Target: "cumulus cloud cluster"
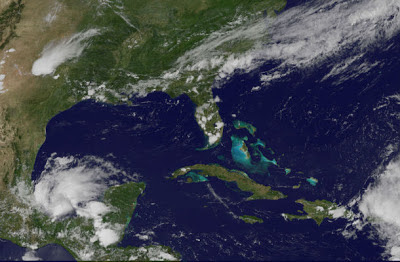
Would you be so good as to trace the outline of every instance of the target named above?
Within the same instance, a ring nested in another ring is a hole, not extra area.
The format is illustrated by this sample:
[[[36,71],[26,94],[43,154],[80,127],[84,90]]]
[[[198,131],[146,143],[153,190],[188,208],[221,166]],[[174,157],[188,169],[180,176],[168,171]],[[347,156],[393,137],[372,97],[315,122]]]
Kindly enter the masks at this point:
[[[59,42],[53,42],[47,45],[41,53],[41,57],[34,62],[32,68],[32,74],[37,76],[42,75],[48,75],[54,73],[57,67],[63,63],[69,60],[80,56],[84,49],[88,46],[87,40],[92,37],[99,34],[99,30],[95,29],[91,29],[84,32],[77,33],[70,37],[62,40]]]
[[[25,254],[23,255],[21,259],[24,261],[38,261],[42,260],[41,258],[37,256],[36,252],[31,250],[27,250]]]
[[[93,219],[96,234],[92,241],[99,241],[101,245],[107,246],[118,241],[120,237],[120,233],[123,229],[123,225],[112,225],[102,222],[103,215],[111,211],[111,207],[100,201],[102,197],[109,186],[118,183],[115,179],[117,177],[127,177],[126,173],[115,168],[111,163],[95,157],[89,156],[82,159],[76,159],[72,157],[56,157],[54,154],[47,162],[45,169],[42,173],[40,178],[36,183],[34,191],[34,197],[36,205],[44,212],[50,216],[53,220],[62,219],[68,216],[81,216],[89,219]]]
[[[383,173],[379,175],[376,182],[368,188],[362,197],[359,207],[365,218],[372,218],[372,222],[376,227],[381,237],[387,241],[387,252],[392,260],[400,260],[400,192],[399,190],[400,186],[400,159],[396,159],[389,163]]]

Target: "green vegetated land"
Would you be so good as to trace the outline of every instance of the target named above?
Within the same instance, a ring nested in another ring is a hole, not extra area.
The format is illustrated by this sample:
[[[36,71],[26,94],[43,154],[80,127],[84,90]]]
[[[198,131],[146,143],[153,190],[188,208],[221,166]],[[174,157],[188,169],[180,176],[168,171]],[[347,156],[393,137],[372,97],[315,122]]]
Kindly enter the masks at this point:
[[[287,219],[291,220],[298,219],[296,220],[313,219],[319,226],[323,221],[325,219],[333,219],[335,210],[339,209],[338,205],[332,202],[325,200],[308,201],[303,199],[300,199],[295,202],[303,205],[303,210],[306,214],[301,215],[283,214]],[[343,208],[342,215],[340,215],[348,218],[349,212]]]
[[[249,224],[262,223],[264,222],[263,219],[253,216],[245,215],[238,217],[245,222]]]
[[[16,48],[16,52],[10,55],[10,59],[24,71],[18,78],[11,75],[12,66],[4,65],[7,91],[0,96],[0,207],[2,211],[0,217],[0,237],[24,246],[39,247],[49,243],[60,243],[79,260],[95,259],[99,260],[162,259],[150,255],[163,254],[166,259],[176,259],[180,256],[168,248],[160,246],[136,248],[120,248],[114,245],[103,247],[96,241],[92,242],[95,232],[93,219],[81,217],[69,218],[53,221],[44,213],[19,195],[25,192],[32,194],[34,189],[30,177],[37,153],[45,138],[45,128],[49,120],[58,113],[69,108],[84,98],[92,98],[111,103],[129,103],[127,98],[140,91],[149,92],[159,90],[166,92],[173,97],[186,93],[197,107],[195,118],[209,139],[207,144],[215,144],[221,139],[222,127],[217,106],[210,89],[221,65],[213,67],[192,67],[200,61],[184,61],[184,54],[204,44],[212,34],[218,32],[228,34],[244,24],[250,24],[263,16],[264,11],[271,15],[285,6],[286,1],[241,1],[235,0],[213,1],[209,0],[173,1],[152,0],[148,1],[112,1],[82,0],[59,1],[60,8],[54,7],[54,1],[46,0],[31,1],[15,0],[0,14],[0,49]],[[66,62],[58,67],[54,75],[33,77],[29,71],[34,61],[39,58],[45,46],[51,42],[57,43],[75,33],[94,28],[99,30],[99,34],[85,42],[86,48],[80,57]],[[121,225],[121,234],[129,222],[136,200],[134,196],[139,188],[131,185],[123,185],[109,190],[103,201],[110,206],[119,206],[104,216],[102,221],[111,225]],[[213,53],[225,60],[230,54],[240,54],[252,48],[256,41],[245,37],[223,40],[204,53]],[[174,74],[180,63],[185,66],[176,78]],[[48,13],[55,17],[54,21],[46,22]],[[127,195],[127,199],[120,198],[119,193]],[[132,194],[126,194],[128,190],[133,190]]]
[[[13,0],[6,10],[3,11],[0,15],[0,49],[4,49],[4,48],[11,39],[12,38],[16,36],[15,33],[16,26],[20,20],[21,18],[22,8],[23,10],[24,5],[21,0],[18,0],[18,2],[14,2]]]
[[[138,183],[130,182],[125,184],[111,187],[107,190],[102,201],[110,210],[101,217],[97,218],[79,216],[66,218],[61,220],[53,220],[46,215],[37,210],[24,208],[15,211],[1,212],[0,221],[8,221],[0,229],[0,238],[8,239],[22,246],[34,244],[36,248],[44,246],[53,243],[58,244],[64,247],[76,258],[80,260],[96,260],[100,261],[111,260],[115,261],[120,260],[128,260],[132,258],[139,260],[161,260],[160,254],[169,257],[173,260],[179,259],[180,255],[169,248],[164,246],[130,247],[125,248],[119,247],[115,243],[105,247],[98,239],[99,225],[116,233],[120,241],[135,209],[138,197],[142,194],[145,188],[145,183]],[[4,203],[0,207],[5,207]]]
[[[283,193],[271,189],[271,187],[256,183],[256,182],[247,176],[244,172],[235,170],[229,170],[221,166],[213,164],[211,165],[196,164],[196,165],[186,167],[178,169],[173,173],[171,178],[174,179],[187,174],[188,172],[193,171],[205,177],[215,177],[221,180],[229,182],[235,182],[241,191],[253,193],[247,200],[254,200],[263,199],[276,200],[281,199],[286,197]]]
[[[233,124],[236,129],[246,129],[250,134],[254,136],[257,129],[252,125],[243,121],[237,120],[235,120],[234,122],[233,120]]]
[[[197,107],[196,119],[208,138],[209,147],[221,139],[222,129],[218,123],[222,121],[218,113],[218,107],[213,97],[211,89],[220,69],[225,61],[232,55],[243,53],[253,48],[256,40],[247,36],[229,37],[236,29],[249,25],[263,17],[265,12],[273,16],[275,11],[283,8],[287,2],[282,0],[257,0],[253,1],[235,0],[198,0],[184,1],[180,0],[152,1],[124,0],[118,5],[110,5],[101,11],[101,16],[94,12],[85,16],[79,30],[90,28],[103,28],[101,36],[92,38],[90,46],[77,63],[68,65],[68,76],[80,83],[89,80],[97,84],[106,83],[106,88],[103,92],[108,101],[118,102],[123,97],[139,91],[163,91],[174,97],[184,94],[188,95]],[[75,90],[83,95],[87,95],[87,89],[77,85]]]

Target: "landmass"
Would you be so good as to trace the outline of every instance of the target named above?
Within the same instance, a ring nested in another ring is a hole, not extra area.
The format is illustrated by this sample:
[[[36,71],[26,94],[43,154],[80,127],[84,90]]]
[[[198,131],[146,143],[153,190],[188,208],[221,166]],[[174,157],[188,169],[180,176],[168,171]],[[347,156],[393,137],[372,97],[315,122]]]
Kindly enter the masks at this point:
[[[257,129],[252,125],[243,121],[238,120],[234,120],[236,121],[233,121],[233,124],[236,129],[247,129],[247,130],[250,134],[254,136]]]
[[[61,219],[53,219],[33,207],[25,206],[11,207],[9,203],[1,203],[2,210],[0,216],[1,221],[6,221],[0,229],[0,237],[10,240],[22,246],[27,246],[36,249],[52,243],[58,244],[64,247],[78,260],[95,260],[99,261],[112,260],[131,260],[135,258],[139,260],[178,260],[181,256],[169,248],[164,246],[132,247],[118,247],[116,244],[121,240],[128,225],[135,209],[138,197],[142,194],[145,189],[145,183],[140,183],[131,182],[124,184],[111,187],[105,192],[104,199],[100,202],[92,202],[90,210],[94,212],[81,216],[77,216]],[[8,205],[9,209],[4,211],[4,208]]]
[[[244,172],[235,170],[229,170],[219,165],[214,164],[206,165],[200,164],[196,164],[196,165],[184,167],[177,170],[173,173],[171,179],[175,179],[181,176],[184,176],[191,172],[198,174],[204,177],[215,177],[221,180],[229,182],[235,182],[240,190],[252,193],[252,195],[246,199],[249,201],[261,199],[276,200],[281,199],[286,197],[282,192],[272,190],[271,187],[256,183],[256,182],[247,176]]]
[[[244,222],[249,224],[262,223],[264,222],[263,219],[253,216],[245,215],[244,216],[240,216],[239,218],[244,221]]]
[[[1,15],[0,16],[1,17],[0,22],[0,49],[4,49],[4,48],[13,37],[15,37],[15,33],[16,25],[20,22],[22,10],[24,6],[24,5],[21,0],[17,0],[19,1],[2,1],[6,3],[5,4],[6,9],[2,11]]]
[[[322,223],[324,219],[332,219],[340,217],[348,217],[352,214],[343,207],[340,207],[336,204],[332,202],[325,200],[308,201],[303,199],[300,199],[295,202],[303,205],[303,211],[307,214],[303,215],[283,214],[285,219],[292,220],[296,219],[299,220],[311,219],[315,221],[318,226]]]
[[[266,40],[264,15],[274,16],[276,11],[282,10],[286,4],[284,0],[253,1],[227,0],[223,1],[201,0],[180,1],[174,0],[161,1],[155,0],[144,1],[134,0],[109,1],[95,0],[39,0],[35,1],[19,0],[7,0],[0,3],[0,170],[0,225],[0,238],[9,239],[22,246],[36,248],[47,243],[60,243],[79,259],[144,259],[157,251],[170,259],[177,258],[176,254],[166,247],[130,248],[115,247],[104,250],[88,240],[93,234],[92,221],[81,218],[71,219],[68,223],[51,221],[49,217],[21,197],[32,194],[34,190],[31,175],[38,150],[45,140],[45,127],[52,117],[85,99],[115,104],[130,104],[130,98],[154,91],[164,91],[174,98],[185,93],[195,104],[195,118],[205,135],[205,149],[217,144],[221,139],[224,125],[218,112],[218,97],[213,97],[212,87],[232,73],[236,65],[242,65],[240,54],[245,54],[261,41]],[[63,237],[54,234],[65,227],[66,233]],[[82,237],[86,241],[79,241],[76,237]],[[78,253],[78,249],[89,253]]]
[[[295,185],[291,188],[295,189],[299,189],[301,185],[302,184],[297,184],[299,185]]]

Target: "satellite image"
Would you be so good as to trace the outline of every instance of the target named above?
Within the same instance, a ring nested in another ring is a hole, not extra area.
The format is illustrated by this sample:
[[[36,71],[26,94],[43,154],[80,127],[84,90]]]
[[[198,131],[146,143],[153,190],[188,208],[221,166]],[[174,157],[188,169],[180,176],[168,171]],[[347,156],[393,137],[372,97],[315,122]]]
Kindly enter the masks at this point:
[[[385,260],[400,260],[400,0],[0,0],[0,260],[49,261],[164,261]]]

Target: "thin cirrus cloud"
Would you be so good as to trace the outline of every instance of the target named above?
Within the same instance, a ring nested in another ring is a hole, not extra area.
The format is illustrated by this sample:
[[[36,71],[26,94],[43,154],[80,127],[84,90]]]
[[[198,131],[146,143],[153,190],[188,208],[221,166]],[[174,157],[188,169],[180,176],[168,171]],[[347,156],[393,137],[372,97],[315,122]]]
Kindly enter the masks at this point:
[[[347,0],[327,1],[313,0],[284,11],[275,18],[261,18],[255,21],[241,20],[238,26],[224,28],[213,33],[198,46],[188,51],[177,60],[178,75],[184,71],[198,71],[206,69],[218,68],[217,80],[222,81],[229,78],[238,70],[245,72],[250,71],[269,61],[273,61],[278,65],[263,74],[261,81],[265,83],[287,76],[292,70],[308,68],[312,68],[322,63],[329,63],[331,70],[323,80],[337,76],[348,78],[356,77],[360,74],[366,72],[379,64],[365,60],[365,54],[372,48],[378,47],[397,34],[400,30],[400,2],[395,0]],[[224,44],[243,40],[248,39],[254,43],[253,48],[241,54],[231,54],[221,51],[220,47]],[[175,67],[171,72],[177,72]]]

